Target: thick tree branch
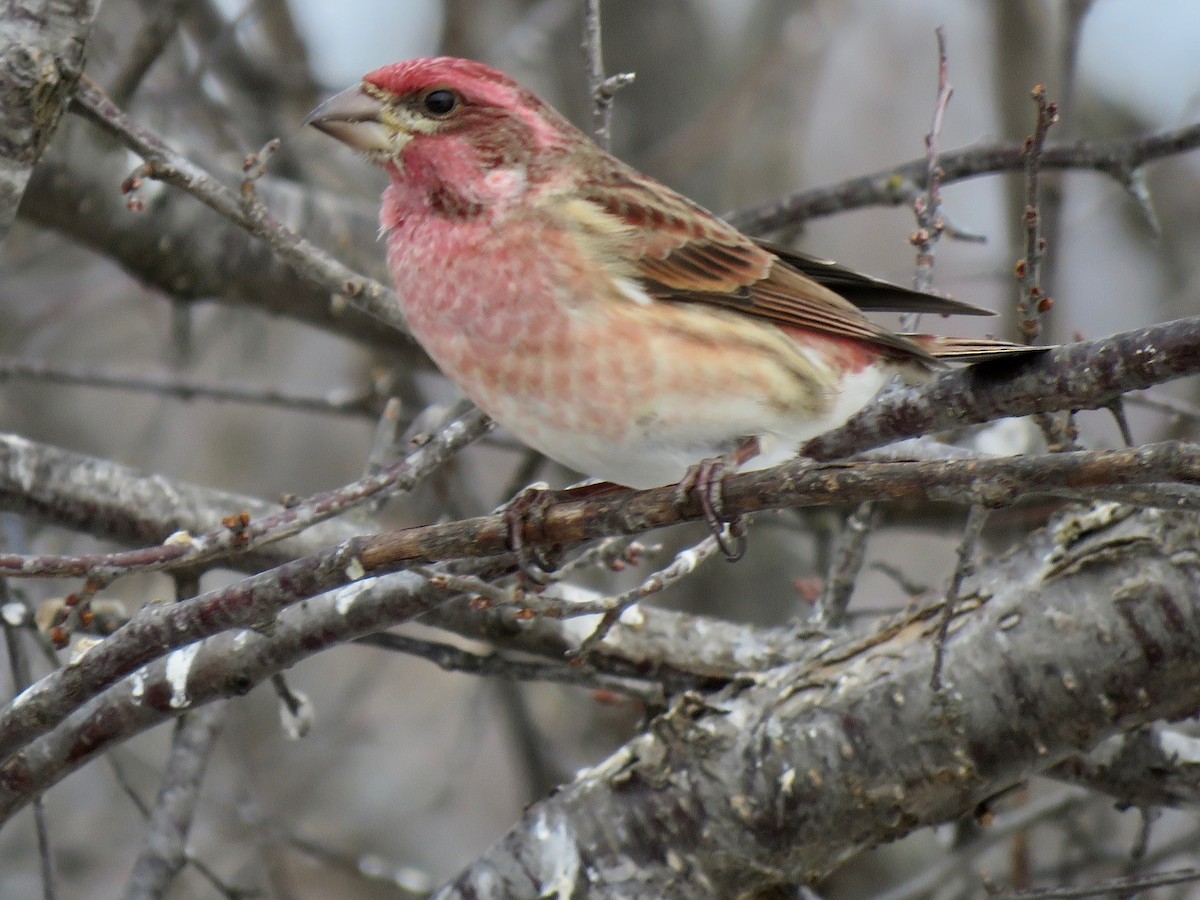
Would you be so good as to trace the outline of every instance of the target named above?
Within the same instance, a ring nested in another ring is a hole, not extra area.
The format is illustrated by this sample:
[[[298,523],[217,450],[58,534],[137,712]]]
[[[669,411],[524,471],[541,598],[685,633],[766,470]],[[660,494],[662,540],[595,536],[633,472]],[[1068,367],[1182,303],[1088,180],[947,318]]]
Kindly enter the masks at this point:
[[[904,438],[1014,415],[1105,407],[1125,392],[1139,390],[1176,378],[1200,374],[1200,315],[1091,341],[1068,344],[1010,366],[1006,364],[977,365],[947,373],[930,384],[884,395],[842,426],[805,443],[801,454],[819,460],[835,459]]]
[[[445,900],[490,892],[517,897],[586,893],[589,897],[734,895],[812,881],[860,849],[963,815],[980,801],[1112,734],[1157,719],[1191,715],[1200,704],[1200,573],[1193,550],[1200,537],[1195,516],[1148,511],[1084,532],[1072,518],[1036,535],[1021,552],[986,566],[968,584],[946,647],[947,689],[939,693],[929,688],[939,608],[926,609],[861,643],[831,647],[814,660],[788,665],[708,697],[687,696],[612,757],[529,810],[514,829],[435,896]]]
[[[83,69],[86,44],[99,5],[98,0],[0,0],[0,244],[7,235],[32,169],[54,133]]]

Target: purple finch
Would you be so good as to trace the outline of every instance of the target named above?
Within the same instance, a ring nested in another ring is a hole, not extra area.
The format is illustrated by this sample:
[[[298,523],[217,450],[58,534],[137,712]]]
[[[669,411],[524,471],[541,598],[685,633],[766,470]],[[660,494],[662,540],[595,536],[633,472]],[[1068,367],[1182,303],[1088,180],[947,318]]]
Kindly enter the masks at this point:
[[[840,424],[870,401],[893,375],[919,380],[948,358],[966,361],[1024,351],[1011,345],[898,335],[868,320],[860,309],[984,313],[975,307],[906,289],[750,238],[674,191],[612,157],[529,90],[484,64],[455,58],[432,58],[386,65],[314,110],[306,122],[367,155],[391,175],[380,213],[389,267],[411,332],[446,375],[486,412],[530,446],[574,470],[634,488],[677,483],[700,462],[724,456],[760,468],[789,458],[803,441]]]

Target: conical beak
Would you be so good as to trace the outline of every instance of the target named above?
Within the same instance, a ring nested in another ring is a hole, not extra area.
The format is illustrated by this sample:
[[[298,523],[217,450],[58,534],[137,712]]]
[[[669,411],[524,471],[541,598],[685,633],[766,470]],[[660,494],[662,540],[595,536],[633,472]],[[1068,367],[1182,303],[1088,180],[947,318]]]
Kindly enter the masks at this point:
[[[316,107],[305,119],[303,124],[310,125],[359,151],[389,153],[394,149],[388,131],[380,120],[385,106],[382,102],[364,92],[359,85],[335,95]]]

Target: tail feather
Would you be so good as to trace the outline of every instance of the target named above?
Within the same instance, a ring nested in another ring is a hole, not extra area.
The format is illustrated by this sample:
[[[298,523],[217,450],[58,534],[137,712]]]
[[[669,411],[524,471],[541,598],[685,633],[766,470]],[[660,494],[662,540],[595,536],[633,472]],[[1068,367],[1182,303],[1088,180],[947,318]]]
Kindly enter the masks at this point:
[[[1001,340],[981,338],[964,338],[919,334],[905,334],[904,337],[916,344],[936,359],[947,362],[974,363],[1004,359],[1011,360],[1042,353],[1051,348],[1044,346],[1033,346],[1017,344]]]
[[[947,296],[937,295],[904,287],[852,270],[833,261],[809,255],[756,237],[756,243],[785,261],[788,265],[837,293],[861,309],[869,311],[924,312],[946,315],[954,314],[980,316],[996,315],[993,311],[966,303]]]

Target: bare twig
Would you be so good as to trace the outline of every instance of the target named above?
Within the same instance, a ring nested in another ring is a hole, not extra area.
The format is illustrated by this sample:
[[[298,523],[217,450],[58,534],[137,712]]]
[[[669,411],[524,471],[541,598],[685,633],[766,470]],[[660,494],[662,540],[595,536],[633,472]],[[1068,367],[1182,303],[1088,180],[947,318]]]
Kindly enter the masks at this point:
[[[283,845],[330,869],[343,871],[363,880],[370,885],[378,885],[381,891],[400,900],[426,900],[435,884],[429,872],[417,866],[385,860],[375,853],[366,852],[352,853],[340,850],[307,837],[285,832],[281,824],[274,827],[281,832],[279,839]]]
[[[934,691],[940,693],[943,688],[942,674],[950,625],[954,618],[961,595],[964,581],[974,574],[976,565],[975,556],[979,540],[987,520],[988,509],[980,504],[975,504],[970,507],[957,553],[956,564],[949,588],[946,593],[935,641],[935,651],[930,684]]]
[[[1143,876],[1115,878],[1075,887],[1042,889],[992,894],[998,900],[1072,900],[1076,898],[1101,898],[1120,893],[1148,891],[1153,888],[1200,882],[1200,868],[1189,868]]]
[[[228,703],[216,703],[177,719],[169,760],[157,800],[151,814],[143,847],[136,860],[125,897],[129,900],[139,900],[163,897],[179,871],[188,860],[186,842],[199,796],[200,785],[215,741],[227,717]]]
[[[759,206],[731,213],[725,217],[739,228],[754,233],[764,233],[795,225],[807,219],[870,206],[883,205],[893,206],[911,202],[913,185],[923,190],[929,161],[923,157],[879,172],[846,180],[833,185],[799,192]],[[1043,149],[1040,165],[1041,170],[1092,170],[1110,176],[1128,190],[1132,189],[1141,166],[1200,148],[1200,122],[1150,135],[1102,141],[1080,141],[1063,145],[1050,145]],[[943,185],[988,174],[1025,171],[1026,151],[1024,143],[997,143],[941,153],[940,160]]]
[[[877,895],[876,900],[917,900],[928,897],[934,889],[944,887],[974,859],[988,850],[1041,822],[1057,820],[1066,815],[1079,812],[1091,798],[1084,791],[1074,790],[1055,796],[1043,797],[1027,805],[1000,816],[985,830],[978,831],[969,842],[955,849],[955,853],[944,855],[922,872],[891,889]]]
[[[605,77],[602,52],[600,13],[600,0],[587,0],[583,49],[588,64],[589,84],[593,105],[593,131],[596,142],[605,150],[611,150],[611,128],[613,99],[617,91],[633,83],[635,73],[623,73]]]
[[[1013,415],[1101,408],[1125,392],[1145,389],[1153,384],[1200,372],[1200,317],[1191,317],[1094,341],[1064,345],[1034,357],[1003,374],[1007,367],[978,366],[949,373],[930,384],[886,394],[838,428],[810,440],[800,450],[813,459],[835,459],[900,439]],[[1165,375],[1164,369],[1172,369],[1175,374]],[[1012,403],[1020,395],[1023,402]]]
[[[397,396],[388,399],[383,409],[379,412],[369,454],[365,473],[369,475],[382,470],[387,464],[395,459],[399,451],[400,442],[400,423],[403,405]]]
[[[357,393],[345,390],[331,390],[325,397],[301,394],[282,388],[255,388],[207,383],[184,377],[167,375],[130,375],[104,370],[10,358],[0,358],[0,382],[24,380],[56,384],[151,393],[187,401],[198,399],[263,405],[299,411],[349,416],[358,418],[378,416],[382,399],[371,389]]]
[[[642,600],[662,590],[692,573],[702,563],[719,551],[719,541],[711,535],[694,546],[679,552],[671,564],[652,574],[638,586],[614,597],[605,603],[607,607],[593,632],[584,640],[573,654],[573,658],[584,658],[599,645],[627,611]]]
[[[1181,399],[1158,392],[1146,392],[1131,393],[1124,396],[1124,402],[1131,404],[1161,411],[1194,423],[1200,421],[1200,406]]]
[[[853,593],[856,581],[865,559],[866,544],[877,517],[877,505],[870,500],[860,503],[844,522],[839,538],[837,547],[818,601],[815,616],[818,625],[822,627],[834,627],[841,624]]]
[[[1112,415],[1119,429],[1123,441],[1126,446],[1135,446],[1135,440],[1125,412],[1124,397],[1119,397],[1106,407]]]
[[[129,551],[68,557],[33,557],[0,553],[0,570],[19,571],[28,576],[86,577],[100,584],[135,571],[151,571],[195,565],[292,536],[313,525],[343,513],[386,492],[410,490],[446,459],[485,433],[491,424],[479,410],[464,403],[449,412],[446,422],[435,435],[394,464],[343,487],[318,494],[304,502],[259,519],[252,519],[245,511],[225,517],[222,526],[198,537],[179,531],[160,545]]]
[[[1033,134],[1025,140],[1024,151],[1026,192],[1023,222],[1025,229],[1025,255],[1016,265],[1016,275],[1020,289],[1020,296],[1018,304],[1019,326],[1027,342],[1032,344],[1036,341],[1041,329],[1041,316],[1051,309],[1054,301],[1044,293],[1041,283],[1042,259],[1046,248],[1041,228],[1039,177],[1045,152],[1045,143],[1048,130],[1058,121],[1057,104],[1047,101],[1044,85],[1038,84],[1033,89],[1032,96],[1037,107],[1037,117]]]
[[[932,287],[935,246],[945,227],[941,210],[940,136],[944,117],[953,89],[949,82],[948,62],[944,30],[940,27],[935,29],[938,51],[938,90],[930,130],[925,137],[927,165],[925,177],[925,193],[914,200],[913,207],[918,229],[909,239],[917,249],[917,260],[914,287],[920,291],[928,291]],[[908,332],[917,330],[919,314],[913,313],[901,317],[901,330]]]
[[[1090,451],[930,463],[846,463],[818,466],[805,459],[766,470],[732,475],[726,482],[726,508],[744,514],[771,508],[880,500],[935,500],[961,503],[1010,501],[1013,496],[1156,482],[1200,483],[1200,449],[1190,444],[1167,442],[1126,450]],[[673,486],[583,500],[566,500],[549,505],[537,532],[523,535],[528,542],[569,547],[604,535],[637,533],[702,517],[698,504],[672,505]],[[359,539],[354,547],[367,573],[416,563],[423,564],[462,557],[504,554],[509,547],[507,522],[501,514],[443,525],[423,526]]]
[[[109,93],[115,103],[123,106],[127,104],[151,68],[160,57],[177,31],[181,15],[189,0],[156,0],[156,2],[140,4],[147,17],[135,35],[127,51],[126,57],[120,69],[110,82]]]
[[[477,654],[441,642],[425,640],[390,632],[379,632],[354,639],[356,643],[420,657],[447,671],[525,681],[545,681],[609,691],[657,705],[663,701],[662,688],[653,682],[609,675],[577,662],[530,660],[519,659],[505,653]]]
[[[0,606],[4,606],[4,613],[0,618],[0,627],[3,631],[6,650],[14,688],[14,696],[24,690],[32,682],[32,672],[28,656],[21,642],[21,623],[9,612],[11,604],[16,603],[19,609],[23,604],[13,600],[9,592],[7,581],[0,578]],[[42,797],[38,797],[33,802],[34,827],[38,850],[43,900],[55,900],[57,894],[54,858]]]
[[[300,274],[329,290],[331,294],[344,297],[368,313],[401,329],[405,329],[399,304],[390,288],[358,274],[280,223],[257,199],[256,195],[236,194],[199,166],[175,151],[160,136],[130,120],[90,78],[82,77],[74,95],[75,108],[146,161],[125,183],[126,192],[136,192],[141,178],[153,178],[185,190],[214,210],[266,242]]]
[[[910,241],[917,249],[914,288],[920,291],[930,291],[934,276],[934,257],[936,245],[945,227],[941,206],[940,137],[944,116],[953,91],[950,83],[944,30],[939,26],[935,31],[938,51],[937,95],[930,129],[925,138],[927,161],[925,193],[914,197],[913,209],[918,229],[910,236]],[[838,545],[817,605],[817,621],[826,628],[838,624],[844,616],[865,558],[865,548],[875,521],[875,506],[871,501],[860,504],[846,520]],[[918,330],[920,313],[907,313],[901,317],[901,330],[910,332]]]

